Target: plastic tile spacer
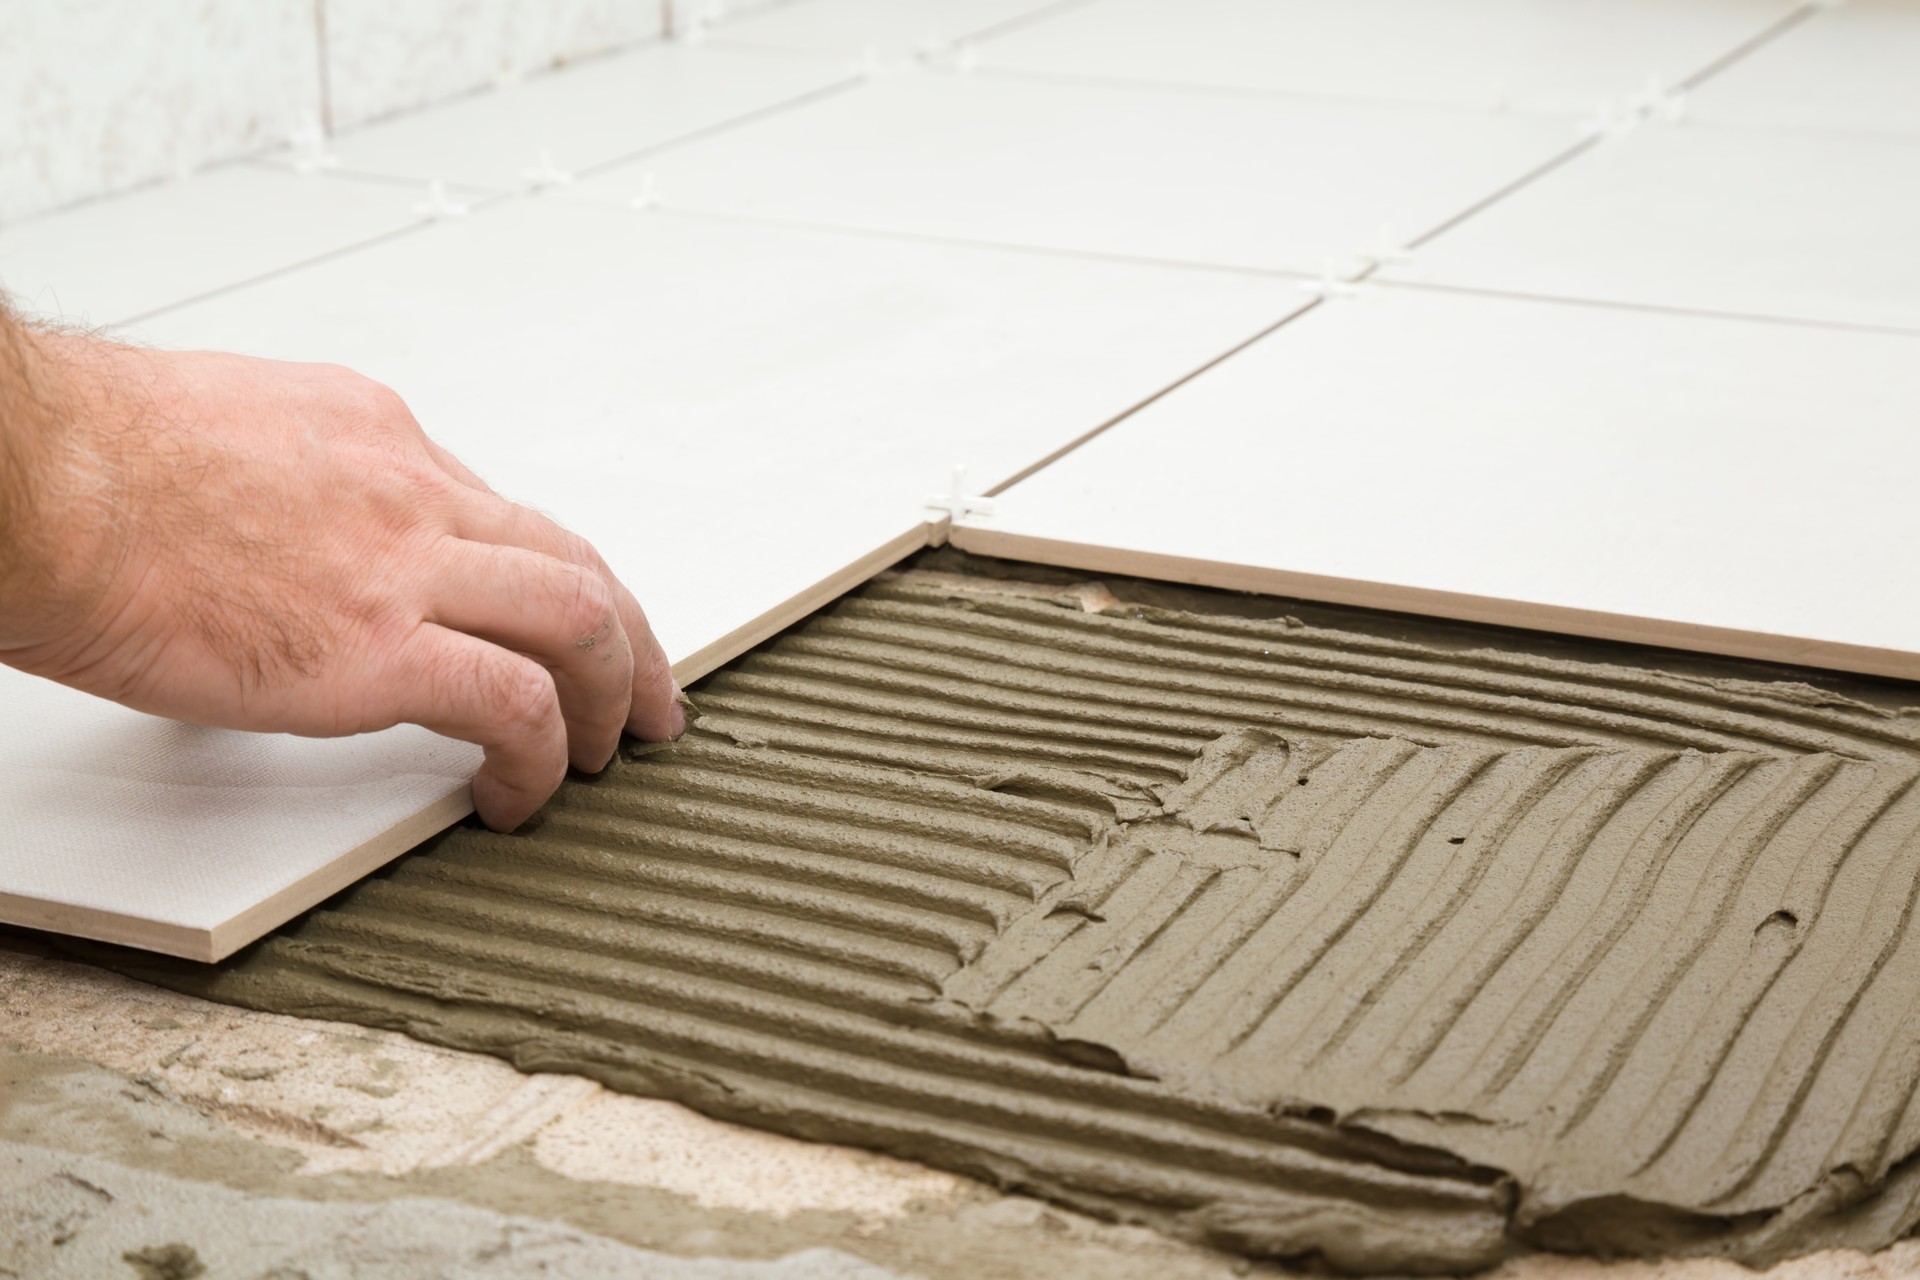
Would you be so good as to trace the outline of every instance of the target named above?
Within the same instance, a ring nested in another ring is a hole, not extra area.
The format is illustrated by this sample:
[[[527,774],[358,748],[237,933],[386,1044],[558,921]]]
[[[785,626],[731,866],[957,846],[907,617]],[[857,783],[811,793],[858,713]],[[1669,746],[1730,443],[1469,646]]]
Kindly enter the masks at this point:
[[[1350,299],[1358,296],[1360,288],[1357,283],[1340,278],[1335,270],[1334,259],[1330,254],[1323,261],[1321,272],[1318,278],[1299,282],[1298,287],[1303,291],[1323,299]]]
[[[1628,99],[1629,110],[1641,114],[1649,114],[1665,96],[1666,91],[1660,78],[1657,74],[1650,72],[1644,76],[1640,90]]]
[[[1630,100],[1630,107],[1639,117],[1670,124],[1684,123],[1687,112],[1687,95],[1683,89],[1668,90],[1657,75],[1650,73],[1646,76],[1641,92]]]
[[[1593,115],[1582,121],[1578,128],[1579,136],[1590,138],[1616,137],[1631,132],[1638,122],[1640,114],[1631,104],[1623,108],[1611,101],[1603,101],[1597,106]]]
[[[436,179],[428,184],[426,199],[413,205],[413,211],[416,215],[433,219],[457,218],[466,216],[470,210],[469,205],[450,199],[444,181]]]
[[[536,188],[543,187],[572,185],[576,176],[570,171],[559,167],[555,162],[551,148],[542,148],[535,164],[522,171],[523,179]]]
[[[1414,256],[1412,250],[1393,236],[1391,226],[1383,221],[1378,225],[1374,243],[1371,248],[1361,250],[1357,255],[1361,260],[1376,267],[1410,262]]]
[[[658,208],[660,204],[656,179],[653,172],[647,171],[641,175],[639,190],[628,201],[629,208],[639,212]]]
[[[340,163],[339,157],[329,149],[326,133],[317,115],[310,113],[304,117],[302,124],[289,135],[292,168],[298,173],[312,173],[338,167]]]
[[[930,37],[921,41],[915,48],[914,58],[923,66],[941,69],[958,74],[968,74],[975,70],[978,64],[978,47],[968,41],[950,42]]]
[[[705,41],[714,25],[725,16],[722,4],[708,2],[690,4],[683,21],[675,32],[675,38],[688,45],[698,45]]]
[[[953,468],[949,491],[943,495],[930,495],[923,504],[929,508],[944,511],[950,521],[956,522],[970,515],[991,516],[994,512],[996,503],[991,499],[980,495],[968,494],[966,485],[967,469],[965,465],[957,465]]]

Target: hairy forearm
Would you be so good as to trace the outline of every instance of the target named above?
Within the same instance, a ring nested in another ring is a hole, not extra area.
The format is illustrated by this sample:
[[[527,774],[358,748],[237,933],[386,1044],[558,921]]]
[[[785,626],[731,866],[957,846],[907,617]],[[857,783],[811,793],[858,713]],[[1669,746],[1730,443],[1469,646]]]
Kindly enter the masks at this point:
[[[45,642],[59,628],[71,625],[110,570],[110,546],[118,530],[105,495],[111,466],[101,455],[89,429],[119,378],[114,371],[123,349],[110,342],[37,326],[0,306],[0,661]]]
[[[0,302],[0,647],[5,647],[23,629],[23,616],[45,592],[44,516],[46,477],[59,417],[46,379],[40,336]]]
[[[0,303],[0,564],[6,561],[22,526],[30,521],[34,492],[33,470],[37,458],[41,428],[35,398],[29,336],[22,324]]]

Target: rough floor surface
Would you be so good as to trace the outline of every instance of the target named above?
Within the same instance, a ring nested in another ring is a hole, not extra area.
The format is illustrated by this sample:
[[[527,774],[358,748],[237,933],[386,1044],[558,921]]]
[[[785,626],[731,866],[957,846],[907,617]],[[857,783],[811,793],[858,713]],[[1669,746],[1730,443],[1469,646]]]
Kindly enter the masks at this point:
[[[533,1275],[558,1280],[899,1280],[895,1274],[825,1249],[767,1262],[682,1258],[654,1253],[537,1220],[500,1214],[439,1199],[400,1197],[367,1204],[253,1196],[237,1190],[0,1140],[0,1275],[54,1280],[125,1276],[133,1280],[187,1280],[241,1276],[275,1280],[410,1280],[427,1275],[456,1275],[465,1280],[506,1280]]]
[[[1311,624],[1229,598],[1020,584],[940,562],[879,581],[707,680],[689,738],[568,785],[531,832],[454,831],[225,967],[204,971],[121,956],[128,970],[240,1004],[381,1025],[796,1134],[860,1143],[1251,1253],[1320,1259],[1344,1270],[1456,1270],[1494,1264],[1519,1244],[1606,1253],[1718,1253],[1756,1264],[1830,1245],[1880,1246],[1914,1225],[1920,1140],[1920,945],[1911,912],[1920,881],[1920,722],[1907,713],[1751,670],[1730,675],[1495,633],[1423,632],[1332,614]]]

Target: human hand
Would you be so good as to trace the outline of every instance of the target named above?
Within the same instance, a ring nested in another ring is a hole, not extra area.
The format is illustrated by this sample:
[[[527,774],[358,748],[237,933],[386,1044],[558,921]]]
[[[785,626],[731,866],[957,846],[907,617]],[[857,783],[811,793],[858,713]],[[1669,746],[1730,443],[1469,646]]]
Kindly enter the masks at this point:
[[[650,740],[677,736],[685,726],[670,668],[638,604],[587,543],[536,512],[504,500],[427,437],[395,393],[343,368],[194,352],[158,352],[15,326],[0,341],[0,661],[144,711],[221,727],[340,737],[412,722],[486,749],[472,789],[479,816],[496,830],[517,827],[554,792],[569,765],[596,772],[610,760],[623,729]]]

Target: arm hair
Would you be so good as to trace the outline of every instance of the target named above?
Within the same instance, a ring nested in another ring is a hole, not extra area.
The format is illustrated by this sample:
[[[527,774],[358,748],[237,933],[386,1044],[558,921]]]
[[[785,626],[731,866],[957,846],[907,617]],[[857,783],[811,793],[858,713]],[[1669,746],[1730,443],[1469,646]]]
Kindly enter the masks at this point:
[[[36,352],[31,330],[11,309],[4,295],[0,295],[0,590],[18,586],[19,576],[33,559],[25,545],[40,505],[38,478],[46,462],[48,421],[54,416],[35,375]]]

